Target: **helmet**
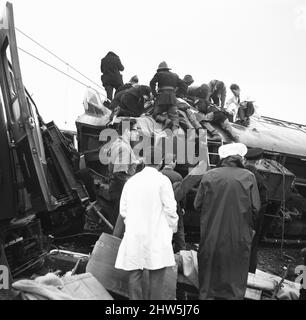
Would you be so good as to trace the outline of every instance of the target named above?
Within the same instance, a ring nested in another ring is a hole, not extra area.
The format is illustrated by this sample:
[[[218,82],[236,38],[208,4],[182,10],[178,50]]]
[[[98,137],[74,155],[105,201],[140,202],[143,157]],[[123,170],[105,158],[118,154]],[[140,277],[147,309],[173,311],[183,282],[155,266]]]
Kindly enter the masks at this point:
[[[166,62],[165,61],[161,62],[158,66],[158,67],[157,71],[162,70],[171,70],[168,66]]]

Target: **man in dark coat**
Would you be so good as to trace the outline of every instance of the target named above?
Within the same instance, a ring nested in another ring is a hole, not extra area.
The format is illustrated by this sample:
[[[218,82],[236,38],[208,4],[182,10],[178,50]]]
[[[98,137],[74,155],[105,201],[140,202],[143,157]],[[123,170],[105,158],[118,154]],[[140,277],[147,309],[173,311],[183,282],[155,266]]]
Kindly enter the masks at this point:
[[[129,89],[122,94],[119,104],[120,108],[119,116],[123,116],[138,117],[143,113],[144,113],[144,103],[148,100],[150,99],[151,91],[150,87],[143,85],[139,85],[139,86],[132,88]]]
[[[178,202],[176,198],[177,204],[177,212],[179,219],[178,218],[177,232],[173,234],[173,237],[174,253],[180,252],[178,251],[182,250],[186,250],[186,246],[184,230],[184,223],[183,218],[185,201],[185,197],[183,200],[179,201]],[[170,180],[172,184],[173,188],[175,188],[175,184],[180,183],[181,183],[183,179],[181,175],[181,174],[174,170],[176,166],[176,158],[174,154],[168,154],[166,157],[165,161],[165,165],[161,172],[170,179]]]
[[[121,86],[123,85],[122,75],[119,72],[124,70],[124,67],[121,62],[119,56],[114,53],[114,52],[111,51],[107,53],[107,54],[101,61],[101,70],[102,74],[101,79],[103,85],[105,89],[107,94],[107,98],[111,101],[113,97],[113,89],[117,89]]]
[[[260,148],[250,148],[245,156],[246,159],[245,168],[251,171],[255,176],[259,192],[261,204],[261,208],[259,212],[257,221],[256,221],[254,230],[256,232],[254,237],[252,243],[250,258],[249,272],[254,273],[256,272],[257,264],[257,256],[258,246],[262,236],[262,230],[264,219],[264,214],[268,203],[267,196],[267,186],[263,177],[260,173],[256,168],[256,162],[262,158],[264,150]]]
[[[172,130],[175,131],[179,128],[178,114],[177,107],[177,101],[175,93],[176,88],[180,89],[185,90],[186,85],[178,76],[178,75],[170,71],[171,69],[167,66],[166,62],[159,63],[159,65],[156,73],[150,82],[150,86],[153,94],[156,98],[153,115],[154,119],[159,122],[165,122],[167,118],[166,119],[161,115],[165,112],[167,113],[168,117],[171,121],[172,126]],[[156,84],[158,87],[158,91],[156,91]]]
[[[124,89],[126,90],[122,90],[115,94],[115,95],[108,108],[113,111],[120,105],[121,99],[125,92],[126,92],[131,89]]]
[[[224,108],[226,96],[226,89],[225,85],[222,81],[216,80],[211,80],[208,85],[210,90],[210,98],[215,105],[222,107],[220,108]]]
[[[203,176],[194,201],[195,209],[200,211],[200,224],[201,236],[198,254],[199,286],[199,299],[227,299],[236,300],[244,298],[247,285],[250,253],[255,222],[260,206],[260,199],[255,176],[248,170],[243,167],[243,157],[247,151],[246,145],[239,143],[234,143],[221,146],[218,151],[221,161],[218,168],[207,171]]]

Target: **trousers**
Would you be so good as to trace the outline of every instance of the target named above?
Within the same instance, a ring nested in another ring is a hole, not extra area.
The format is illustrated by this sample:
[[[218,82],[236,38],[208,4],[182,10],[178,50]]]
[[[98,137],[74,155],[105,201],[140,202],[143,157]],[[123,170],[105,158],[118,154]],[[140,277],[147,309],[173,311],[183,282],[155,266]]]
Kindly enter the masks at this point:
[[[129,271],[129,283],[128,281],[129,299],[132,300],[162,300],[164,299],[163,295],[164,291],[164,280],[166,272],[166,268],[163,268],[155,270],[148,270],[149,274],[148,292],[145,292],[143,284],[143,276],[144,270],[139,270],[141,269]]]
[[[171,105],[155,105],[153,113],[153,118],[158,122],[164,122],[167,118],[161,115],[166,111],[169,119],[172,123],[172,127],[174,127],[178,128],[179,126],[179,119],[177,106]]]

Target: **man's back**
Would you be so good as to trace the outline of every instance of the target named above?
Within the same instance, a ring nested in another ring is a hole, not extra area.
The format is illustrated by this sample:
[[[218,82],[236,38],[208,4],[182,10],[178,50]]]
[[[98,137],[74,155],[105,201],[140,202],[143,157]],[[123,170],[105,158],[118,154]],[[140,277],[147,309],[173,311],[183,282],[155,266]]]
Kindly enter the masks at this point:
[[[198,255],[199,271],[200,299],[207,299],[217,297],[224,299],[243,299],[247,283],[250,251],[252,239],[252,220],[256,215],[256,211],[253,212],[253,206],[258,210],[260,205],[259,196],[255,178],[253,174],[247,170],[242,168],[228,166],[213,169],[204,174],[197,193],[194,204],[196,209],[201,209],[200,223],[201,233],[201,238]]]
[[[254,175],[249,171],[245,169],[234,167],[221,167],[209,171],[202,176],[201,186],[203,190],[202,198],[195,199],[195,202],[200,202],[200,206],[198,209],[202,208],[201,223],[207,224],[224,223],[233,224],[233,221],[238,221],[243,218],[247,219],[247,221],[252,225],[252,205],[256,204],[259,210],[260,203],[259,199],[252,199],[252,189],[256,189],[256,195],[258,195],[258,191],[256,181]],[[214,232],[211,228],[210,232]]]
[[[163,174],[169,178],[172,184],[176,183],[177,182],[181,182],[183,179],[181,175],[173,169],[165,167],[162,171]]]
[[[118,56],[110,51],[101,61],[101,72],[105,74],[108,74],[117,73],[124,70],[124,68],[120,60],[119,56]]]
[[[158,88],[168,87],[172,87],[174,90],[176,87],[180,88],[185,89],[186,85],[178,76],[178,75],[170,71],[159,71],[161,72],[157,72],[153,78],[150,83],[150,86],[153,92],[154,93],[156,89],[155,86],[157,82],[158,84]]]
[[[145,167],[142,171],[130,178],[125,185],[122,194],[120,202],[120,214],[125,220],[125,232],[118,254],[116,262],[116,268],[127,270],[145,269],[154,270],[175,264],[171,242],[173,232],[176,228],[178,217],[176,213],[176,203],[170,180],[152,167]]]
[[[173,205],[173,191],[172,194],[167,191],[172,191],[172,187],[168,178],[153,168],[145,167],[142,171],[133,176],[128,182],[125,189],[126,202],[127,212],[126,210],[127,231],[129,226],[130,222],[134,222],[139,226],[143,227],[140,232],[144,231],[143,228],[152,227],[147,223],[150,221],[154,224],[160,219],[161,215]]]

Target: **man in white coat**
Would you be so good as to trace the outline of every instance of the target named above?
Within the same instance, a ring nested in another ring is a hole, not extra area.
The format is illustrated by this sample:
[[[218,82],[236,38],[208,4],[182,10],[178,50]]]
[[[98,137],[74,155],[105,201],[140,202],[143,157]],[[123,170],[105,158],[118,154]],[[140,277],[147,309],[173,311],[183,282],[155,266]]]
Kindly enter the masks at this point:
[[[149,270],[149,300],[156,300],[163,299],[163,289],[166,267],[175,266],[174,254],[172,246],[172,237],[177,228],[178,216],[176,212],[176,203],[171,183],[168,178],[158,171],[162,163],[162,158],[154,159],[154,152],[152,147],[149,152],[145,152],[144,156],[146,167],[140,172],[136,174],[128,180],[124,186],[120,202],[120,214],[123,218],[125,223],[125,232],[118,253],[115,265],[116,268],[125,270],[130,272],[129,277],[129,298],[132,300],[144,300],[144,293],[142,289],[142,277],[144,269]]]

